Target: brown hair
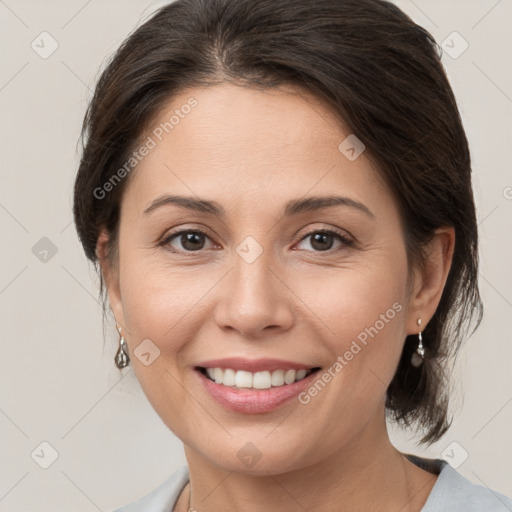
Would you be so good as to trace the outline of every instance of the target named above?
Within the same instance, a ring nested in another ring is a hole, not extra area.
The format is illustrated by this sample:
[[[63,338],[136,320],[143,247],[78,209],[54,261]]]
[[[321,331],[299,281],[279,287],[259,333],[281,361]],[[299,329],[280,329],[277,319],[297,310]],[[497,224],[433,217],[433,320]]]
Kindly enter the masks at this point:
[[[74,221],[86,255],[98,269],[95,249],[101,227],[109,231],[109,259],[116,253],[120,203],[123,191],[135,169],[101,199],[95,194],[129,158],[154,117],[170,98],[187,87],[232,82],[242,86],[270,88],[283,84],[299,85],[326,102],[362,142],[397,199],[403,223],[410,269],[425,262],[425,247],[437,227],[454,226],[455,244],[452,264],[438,308],[422,334],[427,357],[418,369],[409,363],[417,344],[417,336],[407,337],[397,371],[387,391],[386,411],[397,421],[409,426],[416,424],[424,431],[420,442],[431,443],[439,439],[449,427],[446,357],[456,354],[475,316],[478,327],[483,310],[478,289],[478,235],[472,187],[470,153],[456,102],[441,62],[441,50],[431,35],[390,2],[376,0],[177,0],[155,13],[125,40],[101,74],[82,126],[83,153],[74,189]],[[105,284],[100,270],[102,297]]]

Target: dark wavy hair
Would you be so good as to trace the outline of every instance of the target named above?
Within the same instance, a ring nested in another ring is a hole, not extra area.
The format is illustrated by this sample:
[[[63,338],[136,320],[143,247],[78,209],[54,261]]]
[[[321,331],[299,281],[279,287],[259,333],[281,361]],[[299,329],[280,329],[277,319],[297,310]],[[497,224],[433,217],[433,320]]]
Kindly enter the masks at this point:
[[[438,227],[454,226],[455,246],[451,268],[436,312],[422,333],[427,356],[419,369],[409,364],[417,343],[417,336],[407,336],[396,373],[387,391],[386,411],[394,421],[423,430],[420,443],[431,443],[441,438],[451,424],[448,411],[449,385],[447,362],[456,354],[474,319],[479,326],[483,310],[478,287],[478,238],[468,143],[455,99],[441,61],[441,50],[430,33],[416,24],[391,2],[378,0],[178,0],[162,8],[130,34],[105,66],[83,121],[81,138],[83,150],[74,190],[74,222],[85,253],[99,271],[105,315],[105,285],[95,251],[100,230],[105,227],[109,233],[108,260],[115,261],[120,204],[124,190],[136,168],[101,200],[94,191],[102,187],[132,154],[148,126],[172,96],[189,87],[230,82],[244,87],[271,88],[284,84],[298,85],[324,101],[366,146],[366,153],[377,165],[378,170],[393,192],[401,215],[410,271],[423,265],[428,257],[424,249]]]

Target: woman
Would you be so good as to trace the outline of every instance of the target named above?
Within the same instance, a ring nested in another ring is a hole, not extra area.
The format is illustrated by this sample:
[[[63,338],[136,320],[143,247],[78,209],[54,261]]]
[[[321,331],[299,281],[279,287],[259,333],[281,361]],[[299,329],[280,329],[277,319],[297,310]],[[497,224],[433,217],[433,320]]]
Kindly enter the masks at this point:
[[[87,257],[97,265],[121,337],[116,363],[120,369],[131,364],[146,396],[163,421],[184,442],[187,464],[149,495],[117,511],[323,511],[354,510],[405,511],[512,510],[512,499],[471,483],[443,461],[400,453],[389,441],[385,416],[419,431],[423,444],[440,440],[449,427],[446,368],[473,324],[476,329],[483,313],[478,288],[478,241],[468,144],[456,104],[433,38],[391,3],[377,0],[178,0],[158,12],[126,39],[102,75],[84,121],[85,146],[75,186],[74,220]]]

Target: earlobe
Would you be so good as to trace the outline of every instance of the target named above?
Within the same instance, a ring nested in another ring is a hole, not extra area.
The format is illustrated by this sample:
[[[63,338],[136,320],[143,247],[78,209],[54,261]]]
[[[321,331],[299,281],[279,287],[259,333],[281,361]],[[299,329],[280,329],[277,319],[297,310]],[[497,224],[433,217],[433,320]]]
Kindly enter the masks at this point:
[[[416,284],[411,306],[409,322],[410,327],[409,334],[413,334],[417,333],[417,318],[422,317],[424,329],[434,314],[440,301],[452,263],[453,255],[455,244],[455,231],[453,227],[444,227],[436,230],[435,235],[429,243],[426,251],[427,257],[422,271],[418,276],[419,278]]]
[[[98,238],[95,251],[100,265],[100,269],[106,288],[111,308],[118,325],[125,326],[122,309],[122,304],[120,294],[119,280],[116,269],[113,268],[108,257],[108,251],[109,235],[106,229],[102,229]]]

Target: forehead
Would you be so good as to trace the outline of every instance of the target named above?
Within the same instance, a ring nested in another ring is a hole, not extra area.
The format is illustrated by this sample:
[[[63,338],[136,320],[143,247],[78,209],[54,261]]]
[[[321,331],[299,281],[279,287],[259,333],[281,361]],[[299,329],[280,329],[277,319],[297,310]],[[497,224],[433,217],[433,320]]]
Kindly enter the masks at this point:
[[[385,188],[370,160],[363,154],[351,162],[338,148],[351,133],[340,118],[323,102],[305,90],[290,86],[261,90],[229,84],[187,89],[172,97],[153,119],[141,142],[151,148],[137,166],[127,194],[140,213],[150,200],[165,192],[214,197],[220,202],[248,204],[252,199],[257,202],[301,197],[310,191],[316,194],[329,193],[336,189],[340,192],[352,194],[356,200],[375,201]]]

